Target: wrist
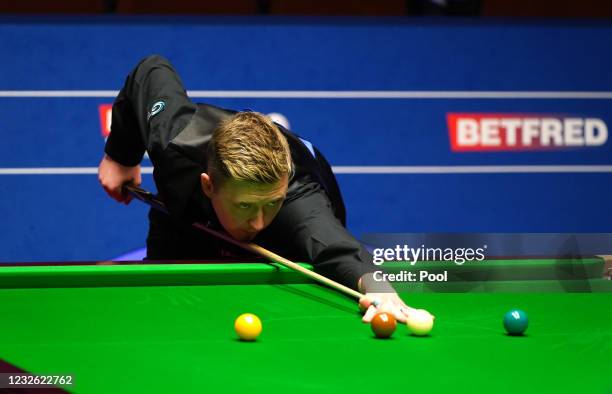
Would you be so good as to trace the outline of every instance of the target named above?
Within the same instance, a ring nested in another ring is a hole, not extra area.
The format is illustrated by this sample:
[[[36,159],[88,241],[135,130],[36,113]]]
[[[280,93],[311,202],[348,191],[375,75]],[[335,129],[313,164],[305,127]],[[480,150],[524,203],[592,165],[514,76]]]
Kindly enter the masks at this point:
[[[108,155],[108,153],[105,153],[104,158],[106,160],[107,160],[117,166],[127,169],[132,169],[140,166],[139,165],[139,164],[132,165],[128,165],[124,164]]]
[[[393,287],[390,282],[382,280],[377,280],[373,272],[365,274],[361,276],[358,282],[358,290],[363,293],[395,293],[395,289]]]

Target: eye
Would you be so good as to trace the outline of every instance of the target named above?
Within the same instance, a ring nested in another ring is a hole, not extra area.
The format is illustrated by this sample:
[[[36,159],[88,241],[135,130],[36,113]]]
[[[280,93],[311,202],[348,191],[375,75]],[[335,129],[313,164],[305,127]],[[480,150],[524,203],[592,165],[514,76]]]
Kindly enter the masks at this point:
[[[272,201],[267,204],[270,207],[275,207],[280,205],[285,200],[282,198],[280,199],[279,199]]]
[[[241,209],[246,209],[250,208],[251,204],[242,202],[238,204],[238,207]]]

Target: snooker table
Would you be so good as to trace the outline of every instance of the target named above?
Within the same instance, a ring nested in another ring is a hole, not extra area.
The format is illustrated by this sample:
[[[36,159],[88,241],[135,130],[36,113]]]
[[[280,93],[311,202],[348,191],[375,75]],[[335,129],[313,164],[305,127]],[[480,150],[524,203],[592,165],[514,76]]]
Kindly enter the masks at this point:
[[[74,385],[62,388],[68,392],[88,394],[258,392],[322,393],[329,392],[372,393],[408,392],[423,393],[612,393],[612,281],[594,275],[604,263],[596,259],[580,262],[580,267],[595,265],[595,270],[580,270],[580,276],[558,279],[559,260],[498,260],[499,266],[519,264],[541,274],[536,279],[495,277],[492,285],[489,274],[455,280],[445,288],[424,283],[399,286],[401,297],[414,307],[429,309],[436,317],[436,324],[430,336],[413,338],[401,324],[391,339],[375,339],[368,325],[361,323],[356,301],[279,266],[259,261],[237,262],[102,262],[51,264],[40,263],[0,264],[0,358],[5,365],[35,374],[73,374]],[[256,313],[263,321],[263,332],[256,342],[240,342],[233,330],[234,319],[243,312]],[[504,312],[516,307],[529,313],[530,325],[523,337],[506,336],[501,325]],[[549,279],[543,273],[548,264],[552,273]],[[559,284],[564,281],[581,283],[577,285]]]

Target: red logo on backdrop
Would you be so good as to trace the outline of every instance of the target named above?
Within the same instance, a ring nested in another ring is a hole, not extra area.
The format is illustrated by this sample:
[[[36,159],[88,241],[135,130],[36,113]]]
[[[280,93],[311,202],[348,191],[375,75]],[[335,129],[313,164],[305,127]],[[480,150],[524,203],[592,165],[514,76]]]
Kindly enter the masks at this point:
[[[606,123],[600,118],[562,117],[554,115],[530,114],[467,113],[448,113],[447,118],[451,149],[456,152],[544,150],[581,147],[591,147],[600,146],[606,143],[608,138],[608,131]]]
[[[101,129],[101,133],[105,139],[110,133],[111,128],[112,112],[112,104],[100,104],[98,110],[99,108],[99,113]]]

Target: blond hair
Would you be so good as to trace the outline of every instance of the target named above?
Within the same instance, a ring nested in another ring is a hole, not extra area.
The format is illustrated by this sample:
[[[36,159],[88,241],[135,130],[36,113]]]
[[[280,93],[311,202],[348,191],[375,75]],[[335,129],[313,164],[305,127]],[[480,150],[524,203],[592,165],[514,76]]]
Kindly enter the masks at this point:
[[[265,115],[255,112],[240,112],[222,121],[215,130],[208,147],[208,172],[214,184],[221,185],[225,180],[230,179],[260,183],[275,183],[285,176],[291,177],[293,173],[293,166],[289,146],[285,137],[274,123]]]

